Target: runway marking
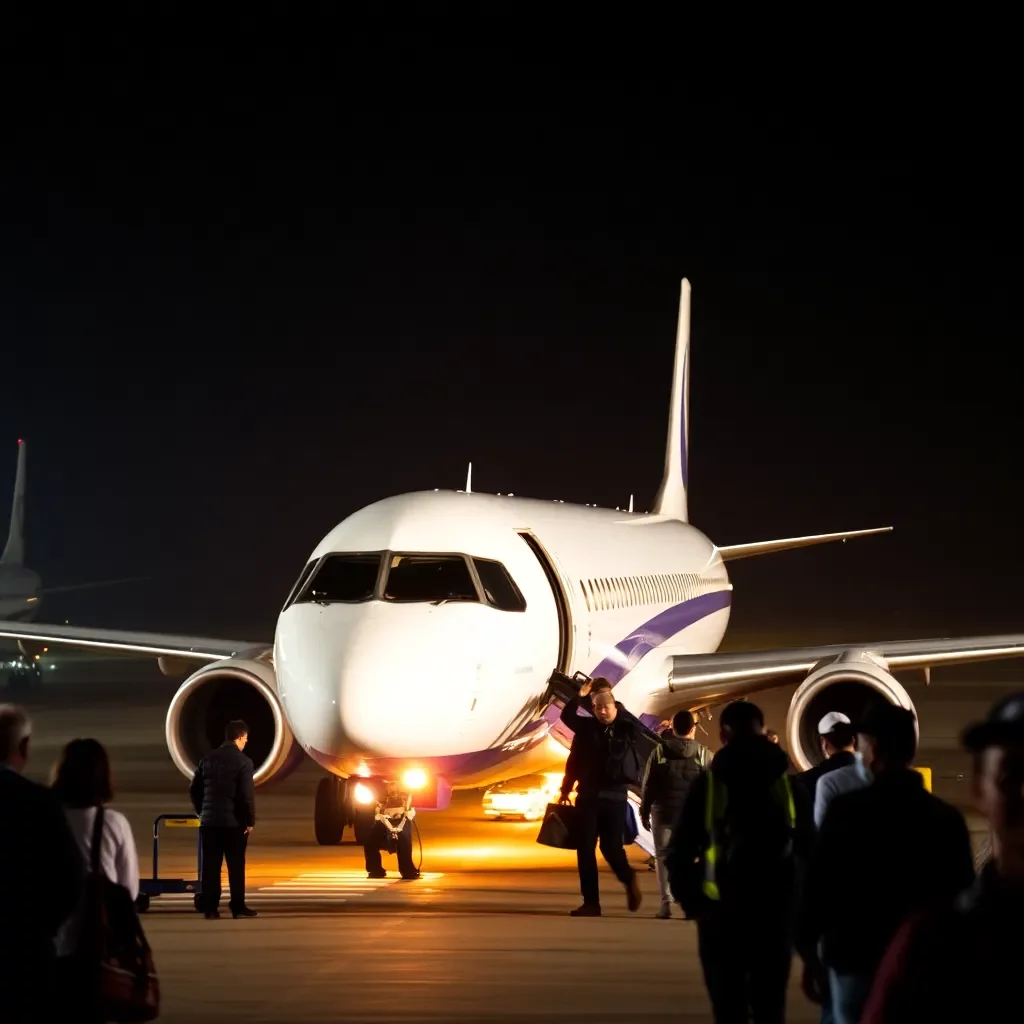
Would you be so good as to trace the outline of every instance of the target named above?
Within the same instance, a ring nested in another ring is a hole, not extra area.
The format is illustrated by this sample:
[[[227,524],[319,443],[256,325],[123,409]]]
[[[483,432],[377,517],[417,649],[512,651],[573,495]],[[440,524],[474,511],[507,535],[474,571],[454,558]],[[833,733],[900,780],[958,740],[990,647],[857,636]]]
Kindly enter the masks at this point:
[[[254,906],[276,906],[297,902],[325,904],[341,904],[383,889],[400,881],[400,875],[390,873],[385,879],[369,879],[362,870],[308,872],[246,892],[246,901]],[[173,893],[153,898],[153,908],[193,906],[193,893]],[[441,872],[423,872],[420,881],[434,881],[444,876]],[[226,885],[221,899],[223,904],[228,894]]]

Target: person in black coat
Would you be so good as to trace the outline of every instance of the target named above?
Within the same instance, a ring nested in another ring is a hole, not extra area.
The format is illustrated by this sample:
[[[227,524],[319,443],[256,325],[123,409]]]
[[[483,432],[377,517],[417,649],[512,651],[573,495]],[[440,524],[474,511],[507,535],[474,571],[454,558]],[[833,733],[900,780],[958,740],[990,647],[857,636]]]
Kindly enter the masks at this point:
[[[55,959],[54,938],[60,926],[74,912],[82,887],[83,872],[80,854],[57,798],[46,788],[22,776],[28,760],[32,726],[25,711],[13,705],[0,705],[0,919],[0,1017],[11,1024],[51,1019],[53,1009]]]
[[[599,678],[584,684],[578,696],[567,701],[560,719],[574,734],[561,791],[562,802],[566,802],[575,783],[577,787],[578,840],[577,858],[583,904],[569,913],[575,916],[601,916],[601,910],[595,846],[599,843],[602,855],[626,889],[628,910],[637,911],[642,899],[636,874],[628,863],[624,849],[627,792],[640,789],[644,762],[644,747],[648,741],[647,732],[639,721],[614,700],[611,685],[606,679]],[[580,709],[587,711],[587,718],[577,714]]]
[[[248,837],[255,824],[255,805],[252,761],[243,752],[248,736],[248,728],[245,722],[237,720],[227,723],[224,744],[207,754],[198,764],[190,788],[191,803],[199,816],[203,859],[201,903],[208,919],[218,918],[221,893],[221,869],[223,860],[227,862],[230,894],[230,907],[233,917],[255,917],[258,913],[245,905],[245,859]]]

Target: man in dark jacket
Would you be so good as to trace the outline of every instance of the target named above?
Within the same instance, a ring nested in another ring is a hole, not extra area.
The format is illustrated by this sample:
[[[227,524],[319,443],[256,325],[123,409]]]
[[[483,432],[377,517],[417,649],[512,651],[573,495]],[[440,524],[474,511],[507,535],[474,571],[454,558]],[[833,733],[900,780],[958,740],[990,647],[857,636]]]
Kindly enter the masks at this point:
[[[804,790],[789,783],[787,754],[765,737],[763,712],[751,702],[737,701],[727,705],[720,716],[721,746],[708,769],[694,780],[671,840],[668,862],[671,891],[688,917],[697,919],[698,950],[716,1023],[721,1024],[754,1020],[755,1024],[781,1024],[785,1020],[786,990],[791,967],[793,927],[801,873],[813,840],[813,821]]]
[[[257,916],[257,912],[245,906],[245,859],[248,836],[255,824],[255,805],[252,761],[243,752],[248,736],[246,722],[235,720],[226,725],[224,743],[204,757],[198,765],[190,787],[190,796],[195,812],[199,815],[203,860],[201,897],[207,919],[219,918],[222,861],[227,860],[231,911],[234,918]]]
[[[646,729],[615,700],[609,681],[599,678],[584,684],[579,695],[566,703],[560,719],[574,734],[562,787],[562,801],[567,801],[574,783],[578,785],[576,802],[578,825],[577,860],[583,904],[570,913],[574,916],[601,916],[601,910],[595,846],[599,843],[602,855],[626,889],[628,910],[636,912],[641,902],[639,883],[627,860],[624,847],[627,793],[630,789],[639,790],[642,776],[643,756],[640,750],[646,739]],[[580,708],[588,712],[588,718],[578,715]]]
[[[796,775],[796,781],[806,789],[812,808],[815,800],[817,782],[824,775],[838,769],[851,766],[856,763],[854,748],[855,735],[849,717],[839,712],[830,712],[819,721],[818,728],[819,742],[825,760],[813,767]]]
[[[952,1022],[1000,1020],[1012,1015],[1020,1000],[1019,974],[1024,952],[1021,923],[1024,918],[1024,691],[998,701],[985,720],[966,729],[963,744],[973,756],[973,797],[992,831],[992,859],[983,867],[975,884],[939,911],[909,919],[893,941],[877,973],[862,1020],[866,1024],[901,1024],[905,1021]]]
[[[674,715],[671,730],[661,733],[661,743],[651,754],[647,761],[642,788],[641,819],[644,828],[652,832],[656,851],[657,876],[662,902],[656,915],[660,919],[671,918],[671,894],[665,861],[673,828],[678,820],[692,783],[710,760],[710,752],[695,739],[696,721],[691,711],[683,710]]]
[[[60,805],[47,788],[23,777],[29,754],[31,726],[25,710],[12,705],[0,705],[0,919],[0,1019],[11,1024],[24,1024],[52,1019],[55,963],[54,935],[75,909],[82,884],[83,862]]]
[[[857,727],[859,757],[871,781],[866,787],[834,797],[823,819],[804,894],[798,948],[805,962],[804,987],[809,997],[821,999],[826,979],[835,1024],[858,1023],[877,969],[892,938],[908,915],[948,902],[974,879],[973,858],[968,830],[960,812],[924,790],[922,776],[909,767],[916,753],[916,726],[914,712],[887,704],[874,708]]]

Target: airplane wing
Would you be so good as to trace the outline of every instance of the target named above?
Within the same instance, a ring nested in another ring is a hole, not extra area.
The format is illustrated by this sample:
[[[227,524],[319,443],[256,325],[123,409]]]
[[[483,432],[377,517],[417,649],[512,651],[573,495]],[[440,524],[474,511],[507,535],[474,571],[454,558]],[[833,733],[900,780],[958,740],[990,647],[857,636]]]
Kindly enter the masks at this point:
[[[831,660],[848,651],[873,653],[884,659],[893,672],[1003,659],[1024,657],[1024,633],[992,636],[842,644],[750,652],[723,652],[707,655],[676,656],[672,658],[667,685],[651,693],[647,711],[658,714],[685,707],[694,709],[801,680],[820,662]]]
[[[181,636],[166,634],[113,630],[0,621],[0,637],[26,641],[33,644],[65,645],[117,653],[175,657],[200,662],[222,660],[243,651],[271,647],[272,643],[261,643]]]

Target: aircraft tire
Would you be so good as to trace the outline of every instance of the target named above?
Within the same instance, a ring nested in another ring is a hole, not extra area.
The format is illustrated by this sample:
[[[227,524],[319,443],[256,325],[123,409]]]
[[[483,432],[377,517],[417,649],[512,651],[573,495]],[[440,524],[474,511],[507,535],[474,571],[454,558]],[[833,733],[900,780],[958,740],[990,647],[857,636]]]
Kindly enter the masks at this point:
[[[314,832],[318,845],[334,846],[341,843],[345,825],[345,810],[343,805],[340,781],[332,777],[319,780],[317,787],[315,799]]]

